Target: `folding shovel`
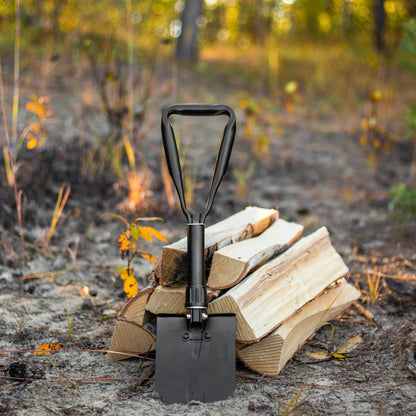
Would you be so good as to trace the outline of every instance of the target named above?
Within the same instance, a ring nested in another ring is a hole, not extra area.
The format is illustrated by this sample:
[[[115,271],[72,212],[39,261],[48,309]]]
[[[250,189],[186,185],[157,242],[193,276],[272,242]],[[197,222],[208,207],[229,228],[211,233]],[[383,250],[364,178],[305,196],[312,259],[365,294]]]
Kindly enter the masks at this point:
[[[207,315],[205,311],[208,306],[205,277],[204,240],[204,222],[211,209],[218,188],[227,168],[234,140],[236,128],[235,114],[231,108],[225,105],[203,104],[176,104],[168,107],[163,111],[161,124],[163,143],[168,169],[176,188],[182,210],[187,220],[188,278],[186,293],[185,308],[189,311],[186,315],[170,314],[159,314],[157,320],[156,363],[155,383],[157,392],[168,403],[187,403],[192,400],[210,402],[226,399],[235,390],[235,346],[236,318],[234,314],[213,314]],[[212,178],[211,186],[205,208],[198,214],[187,209],[185,200],[182,173],[174,133],[168,117],[173,114],[188,116],[215,116],[224,115],[228,116],[228,122],[225,127]]]

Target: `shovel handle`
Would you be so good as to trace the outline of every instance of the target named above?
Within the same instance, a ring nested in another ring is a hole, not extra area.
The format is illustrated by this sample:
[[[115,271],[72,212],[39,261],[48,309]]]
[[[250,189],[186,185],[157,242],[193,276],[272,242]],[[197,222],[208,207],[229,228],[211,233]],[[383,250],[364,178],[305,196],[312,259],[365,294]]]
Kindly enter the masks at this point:
[[[182,210],[186,217],[189,223],[204,223],[207,216],[211,210],[214,199],[219,186],[228,166],[236,130],[236,119],[234,111],[228,105],[216,104],[174,104],[167,107],[163,110],[161,124],[162,136],[168,169],[176,188]],[[226,115],[229,119],[224,129],[223,135],[217,157],[206,206],[199,215],[197,221],[194,217],[193,213],[187,209],[184,194],[184,188],[180,163],[174,132],[171,124],[169,120],[169,116],[175,114],[185,116],[215,116]]]
[[[202,319],[202,310],[207,308],[207,297],[205,281],[204,236],[204,222],[211,209],[218,188],[227,168],[234,140],[236,128],[236,119],[233,110],[226,105],[210,104],[174,104],[165,108],[162,114],[161,126],[163,143],[168,169],[178,194],[182,210],[188,220],[188,285],[186,291],[185,308],[191,311],[191,325],[201,325]],[[187,209],[184,193],[184,189],[182,173],[174,132],[168,117],[173,114],[184,116],[215,116],[226,115],[229,119],[224,129],[223,135],[217,157],[206,206],[195,218],[193,213]]]

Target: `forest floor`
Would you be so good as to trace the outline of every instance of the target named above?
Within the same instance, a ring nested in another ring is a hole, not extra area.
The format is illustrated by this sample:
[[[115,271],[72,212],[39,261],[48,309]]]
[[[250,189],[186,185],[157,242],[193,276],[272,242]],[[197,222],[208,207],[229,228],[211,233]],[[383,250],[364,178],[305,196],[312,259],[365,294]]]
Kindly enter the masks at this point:
[[[0,413],[11,415],[236,415],[416,415],[416,226],[415,222],[405,224],[392,217],[388,207],[390,188],[408,174],[412,150],[405,144],[395,144],[388,153],[379,155],[380,168],[368,166],[368,156],[360,144],[362,114],[318,115],[298,110],[288,114],[285,108],[267,110],[276,123],[266,156],[255,165],[245,194],[239,200],[236,193],[237,182],[232,170],[248,169],[251,144],[244,137],[245,112],[237,107],[238,130],[230,168],[219,190],[208,225],[225,218],[249,205],[273,208],[279,200],[280,217],[304,224],[306,235],[323,225],[328,226],[333,244],[350,268],[349,281],[362,290],[361,305],[374,315],[374,323],[353,308],[333,323],[334,331],[331,338],[331,327],[325,326],[289,361],[276,379],[262,377],[237,364],[237,389],[228,400],[210,404],[192,402],[186,405],[165,405],[154,390],[152,356],[109,363],[102,351],[108,348],[117,315],[125,303],[122,281],[114,272],[124,262],[118,257],[117,240],[125,225],[115,218],[101,215],[107,212],[120,214],[119,205],[127,195],[123,183],[108,171],[95,174],[82,174],[81,163],[86,151],[80,139],[76,90],[67,81],[48,90],[59,124],[52,127],[40,159],[34,151],[22,150],[20,154],[19,187],[25,192],[24,223],[26,262],[22,261],[20,243],[15,237],[19,232],[13,193],[5,184],[3,160],[0,169],[0,228],[2,245],[0,251]],[[152,189],[146,214],[161,216],[165,222],[152,224],[172,242],[184,235],[185,221],[182,214],[169,208],[160,175],[161,142],[159,128],[160,107],[174,101],[216,101],[239,107],[236,85],[219,84],[213,89],[211,84],[184,70],[177,81],[175,94],[155,100],[142,152],[153,175]],[[315,362],[306,356],[304,351],[315,351],[324,344],[332,351],[359,333],[364,333],[363,343],[344,361]],[[40,242],[48,230],[59,189],[64,182],[72,187],[61,219],[47,249],[42,249]],[[208,183],[215,155],[203,156],[217,145],[204,139],[194,149],[204,157],[197,163],[201,181]],[[152,264],[139,260],[133,264],[142,288],[152,282]],[[98,107],[83,114],[98,130],[106,123]],[[376,303],[370,303],[368,278],[381,276]],[[33,354],[44,342],[62,345],[62,350],[50,355]],[[212,134],[208,123],[183,127]],[[147,247],[157,257],[161,244],[155,243]],[[81,289],[88,286],[89,296]],[[154,80],[162,90],[162,81]]]

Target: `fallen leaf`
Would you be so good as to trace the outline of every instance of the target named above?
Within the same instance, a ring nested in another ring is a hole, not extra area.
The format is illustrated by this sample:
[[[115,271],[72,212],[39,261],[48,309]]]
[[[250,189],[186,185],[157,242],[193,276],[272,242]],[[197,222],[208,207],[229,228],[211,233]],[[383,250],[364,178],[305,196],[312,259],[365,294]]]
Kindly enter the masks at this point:
[[[363,333],[351,338],[336,351],[337,354],[347,354],[353,351],[359,346],[363,339],[364,335]]]
[[[90,291],[88,286],[86,284],[85,286],[81,288],[79,293],[80,293],[81,296],[88,296],[90,295]]]
[[[310,353],[306,353],[307,356],[312,359],[321,361],[330,359],[332,357],[332,353],[330,353],[326,351],[320,351],[318,352]]]
[[[44,355],[49,355],[54,351],[61,350],[62,348],[62,346],[58,344],[50,343],[46,343],[41,345],[36,349],[35,354]]]

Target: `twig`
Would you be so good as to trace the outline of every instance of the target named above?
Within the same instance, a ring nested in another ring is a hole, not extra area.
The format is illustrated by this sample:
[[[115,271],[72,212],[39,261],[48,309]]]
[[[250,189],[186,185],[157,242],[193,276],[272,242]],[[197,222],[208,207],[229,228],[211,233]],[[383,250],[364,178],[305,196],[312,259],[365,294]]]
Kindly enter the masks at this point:
[[[25,240],[24,241],[25,246],[29,247],[34,250],[42,254],[51,258],[54,256],[50,253],[42,249],[41,249],[37,246],[28,242],[29,241]],[[19,236],[8,231],[3,229],[0,229],[0,233],[6,234],[7,235],[11,238],[15,240],[20,241],[20,236]]]
[[[56,203],[52,218],[50,227],[47,236],[43,245],[45,249],[48,247],[50,239],[55,231],[58,222],[60,218],[65,205],[69,196],[71,189],[69,185],[64,195],[65,184],[61,186]]]
[[[71,270],[72,269],[64,269],[62,270],[55,271],[49,272],[44,272],[29,274],[24,275],[19,278],[23,279],[33,279],[46,277],[47,278],[54,278],[59,276]]]
[[[93,352],[102,353],[106,353],[123,354],[127,356],[132,357],[138,358],[150,361],[154,361],[154,359],[149,357],[126,352],[109,350],[93,349],[61,349],[57,350],[49,351],[55,354],[62,353],[77,352],[84,353],[82,352],[95,353]],[[0,350],[0,353],[29,353],[34,354],[38,350]],[[11,358],[13,357],[8,357]]]
[[[367,319],[377,328],[375,329],[379,329],[379,325],[377,323],[374,319],[373,314],[363,307],[357,302],[353,302],[352,305]]]
[[[21,191],[17,191],[16,172],[15,159],[16,155],[13,154],[7,124],[7,120],[5,111],[4,94],[4,89],[1,59],[0,60],[0,97],[3,121],[5,128],[6,144],[7,148],[4,152],[5,156],[6,169],[8,184],[13,187],[19,226],[20,240],[22,248],[22,253],[24,259],[25,257],[25,244],[23,231],[22,218],[21,195]],[[19,9],[16,13],[20,15],[20,0],[17,0],[16,7]],[[13,116],[14,118],[15,105],[13,102]],[[13,121],[12,134],[14,133],[14,123]],[[16,116],[16,126],[17,124],[17,114]],[[14,93],[14,100],[16,98]],[[16,78],[16,71],[15,76]]]

